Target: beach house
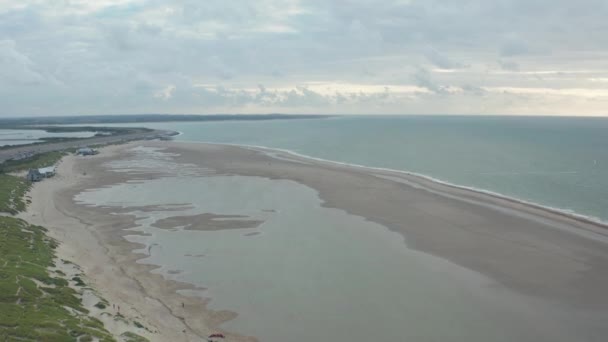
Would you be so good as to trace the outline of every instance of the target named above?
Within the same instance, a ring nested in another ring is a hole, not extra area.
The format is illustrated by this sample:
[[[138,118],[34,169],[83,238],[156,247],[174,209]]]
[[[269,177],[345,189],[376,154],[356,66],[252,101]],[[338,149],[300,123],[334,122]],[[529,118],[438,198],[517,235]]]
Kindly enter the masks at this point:
[[[38,171],[43,177],[48,178],[52,177],[54,176],[56,172],[55,170],[55,166],[49,166],[51,167],[47,167],[38,169]]]
[[[26,179],[31,182],[36,182],[42,180],[44,177],[39,171],[38,169],[30,169],[27,174]]]
[[[51,166],[49,167],[42,168],[36,169],[29,169],[27,175],[26,174],[26,179],[31,182],[37,182],[42,180],[45,178],[49,178],[54,177],[56,173],[55,166]]]

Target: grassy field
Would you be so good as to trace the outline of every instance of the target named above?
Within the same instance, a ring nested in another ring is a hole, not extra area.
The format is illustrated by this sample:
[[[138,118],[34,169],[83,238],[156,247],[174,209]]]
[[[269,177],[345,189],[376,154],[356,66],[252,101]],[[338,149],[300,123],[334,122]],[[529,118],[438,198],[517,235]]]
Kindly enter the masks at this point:
[[[68,281],[58,272],[49,271],[53,266],[55,242],[46,236],[44,228],[30,225],[25,221],[10,217],[0,217],[0,341],[114,341],[112,337],[104,328],[102,322],[87,315],[88,311],[83,308],[75,290],[68,286]]]

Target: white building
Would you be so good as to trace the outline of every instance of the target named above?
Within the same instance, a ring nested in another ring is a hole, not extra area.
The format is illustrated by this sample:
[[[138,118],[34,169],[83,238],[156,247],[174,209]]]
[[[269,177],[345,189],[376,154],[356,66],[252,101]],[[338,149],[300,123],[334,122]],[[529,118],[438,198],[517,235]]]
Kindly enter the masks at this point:
[[[42,168],[38,169],[38,172],[44,176],[45,178],[49,178],[54,176],[56,174],[55,167],[56,166],[49,166],[51,167]]]

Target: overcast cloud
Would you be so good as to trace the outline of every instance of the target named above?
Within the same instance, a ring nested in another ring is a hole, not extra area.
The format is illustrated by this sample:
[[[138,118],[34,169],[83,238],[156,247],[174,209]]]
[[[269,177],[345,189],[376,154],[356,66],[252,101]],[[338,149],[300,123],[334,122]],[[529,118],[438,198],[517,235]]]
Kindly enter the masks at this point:
[[[288,0],[178,0],[172,1],[150,0],[0,0],[0,116],[142,113],[254,113],[451,114],[513,114],[608,115],[608,0],[312,0],[308,1]]]

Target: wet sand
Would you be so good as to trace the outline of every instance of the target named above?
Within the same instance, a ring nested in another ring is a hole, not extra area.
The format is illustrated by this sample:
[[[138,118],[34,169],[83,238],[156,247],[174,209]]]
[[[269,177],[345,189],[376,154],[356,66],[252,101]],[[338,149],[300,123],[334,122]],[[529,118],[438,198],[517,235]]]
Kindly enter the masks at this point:
[[[33,202],[26,216],[28,220],[48,227],[54,237],[61,241],[60,255],[79,263],[96,288],[111,302],[120,302],[133,313],[160,332],[146,337],[152,340],[197,340],[216,330],[219,324],[234,317],[237,313],[207,310],[208,299],[186,298],[175,293],[181,289],[193,289],[190,285],[165,280],[159,275],[149,273],[155,267],[138,264],[137,260],[144,256],[130,251],[142,247],[124,240],[125,229],[136,226],[133,217],[112,215],[111,209],[87,207],[74,203],[74,196],[82,191],[138,179],[147,179],[163,176],[163,169],[155,173],[118,173],[105,170],[103,162],[130,157],[129,148],[141,145],[164,148],[177,162],[204,168],[215,174],[251,176],[292,180],[317,190],[326,207],[337,208],[379,224],[404,235],[408,247],[431,254],[485,275],[512,291],[555,303],[567,314],[571,313],[581,341],[598,341],[608,335],[608,297],[603,293],[608,286],[608,230],[604,227],[587,221],[506,199],[448,186],[402,173],[374,170],[316,161],[274,151],[270,154],[263,151],[230,146],[168,142],[146,142],[106,148],[95,158],[66,158],[59,169],[57,178],[35,185],[32,195]],[[167,227],[188,226],[204,229],[205,221],[213,221],[215,217],[193,218],[181,217],[167,223]],[[244,225],[241,220],[226,220],[221,225]],[[244,337],[229,335],[229,340],[248,340]],[[208,229],[224,229],[211,224]]]
[[[608,229],[600,225],[510,200],[436,183],[423,178],[402,173],[358,168],[326,162],[313,161],[287,154],[278,160],[258,150],[229,146],[202,144],[172,143],[167,151],[181,154],[177,159],[184,162],[195,159],[202,153],[202,164],[221,173],[294,180],[317,190],[326,207],[338,208],[380,224],[404,235],[409,247],[440,257],[490,277],[519,292],[553,300],[579,308],[608,310],[608,296],[603,295],[608,284]]]
[[[207,231],[214,230],[253,228],[256,227],[263,223],[263,221],[257,220],[244,220],[248,216],[234,215],[219,215],[207,213],[185,216],[174,216],[156,221],[152,226],[164,229],[172,229],[183,228],[185,230],[203,230]]]

